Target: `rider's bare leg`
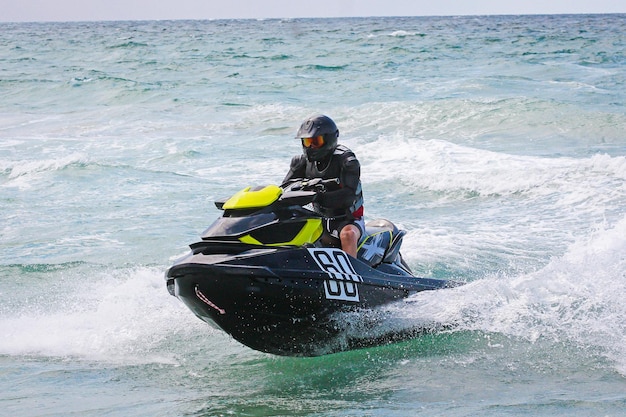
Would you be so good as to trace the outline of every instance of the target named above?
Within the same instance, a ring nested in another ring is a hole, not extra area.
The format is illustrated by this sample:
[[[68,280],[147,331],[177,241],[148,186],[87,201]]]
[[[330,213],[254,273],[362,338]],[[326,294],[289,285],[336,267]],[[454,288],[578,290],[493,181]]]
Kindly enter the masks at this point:
[[[350,255],[355,258],[357,257],[357,245],[361,234],[360,229],[356,226],[352,224],[348,224],[341,229],[340,236],[341,246],[344,251]]]

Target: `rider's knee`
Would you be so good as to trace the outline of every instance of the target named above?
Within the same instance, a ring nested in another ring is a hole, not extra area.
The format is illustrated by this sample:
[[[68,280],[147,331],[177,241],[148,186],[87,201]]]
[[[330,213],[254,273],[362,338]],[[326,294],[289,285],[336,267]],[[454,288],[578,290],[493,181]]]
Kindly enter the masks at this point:
[[[348,225],[341,230],[340,235],[340,239],[343,241],[347,240],[350,241],[358,241],[359,237],[360,237],[360,233],[357,227],[352,225]]]

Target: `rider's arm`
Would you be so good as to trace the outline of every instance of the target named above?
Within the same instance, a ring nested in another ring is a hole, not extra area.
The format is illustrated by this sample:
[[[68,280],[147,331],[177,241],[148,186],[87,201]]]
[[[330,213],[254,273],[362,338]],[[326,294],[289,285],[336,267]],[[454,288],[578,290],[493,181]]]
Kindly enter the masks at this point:
[[[354,204],[359,183],[360,177],[360,164],[354,155],[348,155],[343,162],[341,171],[340,188],[334,191],[328,191],[325,193],[318,196],[317,201],[323,206],[334,209],[350,208]]]
[[[306,160],[304,155],[297,155],[292,158],[290,168],[286,176],[283,181],[283,185],[293,179],[300,178],[304,178],[306,170]]]

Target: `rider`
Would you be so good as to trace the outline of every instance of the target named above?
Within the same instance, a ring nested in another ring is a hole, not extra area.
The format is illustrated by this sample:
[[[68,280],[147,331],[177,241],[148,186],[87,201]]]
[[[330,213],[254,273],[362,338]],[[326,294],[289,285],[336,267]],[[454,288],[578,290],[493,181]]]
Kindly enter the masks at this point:
[[[282,183],[298,178],[305,179],[319,178],[324,179],[339,179],[338,184],[318,193],[313,203],[315,210],[327,218],[325,222],[325,230],[340,241],[342,249],[353,257],[357,257],[357,244],[365,229],[363,219],[363,197],[360,179],[360,164],[353,152],[346,147],[337,143],[339,131],[332,119],[323,115],[316,115],[304,120],[295,137],[301,140],[303,149],[303,154],[292,157],[290,169]]]

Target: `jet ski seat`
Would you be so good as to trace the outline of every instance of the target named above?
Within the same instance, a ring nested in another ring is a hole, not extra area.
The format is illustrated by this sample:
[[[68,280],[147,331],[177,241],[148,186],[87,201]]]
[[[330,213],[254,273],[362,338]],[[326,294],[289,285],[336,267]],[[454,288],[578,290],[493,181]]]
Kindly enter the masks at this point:
[[[406,232],[397,228],[393,223],[385,219],[378,219],[368,222],[366,225],[365,235],[361,237],[358,247],[358,258],[364,261],[373,267],[377,266],[381,263],[394,263],[398,258],[402,239]]]

